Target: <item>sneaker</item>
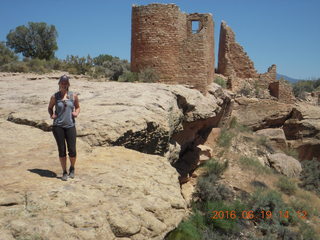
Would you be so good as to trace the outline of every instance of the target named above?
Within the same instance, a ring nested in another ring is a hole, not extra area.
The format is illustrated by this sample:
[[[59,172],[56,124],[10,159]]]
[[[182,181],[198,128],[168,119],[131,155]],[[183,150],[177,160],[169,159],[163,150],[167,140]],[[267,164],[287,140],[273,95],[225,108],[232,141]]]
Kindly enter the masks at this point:
[[[74,171],[75,171],[74,167],[70,167],[69,170],[69,177],[73,179],[74,177]]]
[[[68,177],[68,176],[67,172],[64,172],[62,177],[61,178],[62,181],[67,181]]]

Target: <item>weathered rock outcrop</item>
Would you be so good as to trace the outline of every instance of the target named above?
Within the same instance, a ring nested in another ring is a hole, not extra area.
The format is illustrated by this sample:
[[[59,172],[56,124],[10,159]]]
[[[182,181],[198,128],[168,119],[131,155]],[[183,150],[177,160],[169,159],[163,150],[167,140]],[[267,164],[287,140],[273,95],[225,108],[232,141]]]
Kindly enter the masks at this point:
[[[0,137],[2,144],[0,149],[1,167],[5,181],[1,181],[0,206],[0,229],[7,239],[20,237],[60,239],[64,238],[75,239],[163,239],[164,235],[175,227],[186,213],[186,203],[182,196],[178,179],[179,175],[168,160],[173,164],[186,153],[186,149],[194,148],[201,143],[212,127],[217,126],[223,116],[229,114],[230,98],[216,85],[210,86],[210,94],[203,96],[200,92],[180,86],[156,84],[105,82],[91,82],[81,79],[71,79],[71,90],[79,93],[81,113],[77,119],[78,150],[79,156],[76,172],[77,176],[74,180],[63,182],[58,179],[60,172],[55,141],[50,130],[52,121],[48,117],[47,108],[50,97],[57,89],[57,76],[45,77],[19,74],[14,76],[3,74],[0,78],[1,122],[2,135]],[[110,147],[116,145],[124,146],[133,150],[120,147]],[[189,137],[182,139],[179,134]]]
[[[0,149],[2,176],[0,192],[0,227],[1,239],[60,239],[116,239],[124,236],[130,239],[162,239],[165,234],[177,225],[185,214],[186,203],[181,195],[177,172],[164,157],[144,154],[121,147],[91,147],[80,139],[78,139],[78,162],[76,168],[76,178],[65,182],[58,179],[61,170],[58,162],[55,141],[50,133],[28,126],[18,125],[1,119],[0,126],[2,132],[0,137],[1,145]]]
[[[277,146],[283,149],[285,149],[287,148],[287,144],[285,135],[283,129],[277,128],[266,128],[268,129],[263,129],[256,131],[256,134],[264,136],[268,139],[275,143],[276,145]]]
[[[299,159],[304,160],[310,160],[314,158],[320,159],[320,108],[303,102],[299,102],[294,110],[294,114],[291,119],[289,119],[285,122],[283,127],[286,137],[289,141],[288,142],[289,146],[297,150],[299,154]]]
[[[294,158],[287,155],[283,153],[276,153],[268,156],[268,159],[271,167],[275,169],[278,172],[284,175],[291,177],[299,177],[299,175],[302,170],[302,168],[300,162]]]
[[[290,118],[292,114],[293,106],[289,104],[281,103],[273,100],[250,98],[240,97],[235,99],[235,103],[232,115],[236,117],[239,122],[244,125],[251,127],[253,130],[257,130],[267,128],[276,128],[282,126],[286,120]]]
[[[272,100],[247,98],[242,97],[235,99],[235,106],[232,115],[236,117],[241,124],[251,127],[254,130],[267,136],[272,140],[278,141],[284,148],[286,142],[287,146],[298,151],[299,159],[303,160],[315,158],[320,159],[320,126],[319,122],[320,118],[320,108],[303,102],[297,103],[295,105],[291,104],[280,103]],[[282,134],[277,136],[272,136],[277,132],[282,131],[282,130],[268,129],[269,128],[280,128],[284,130],[285,140]]]
[[[77,125],[78,136],[93,146],[119,145],[142,152],[152,154],[165,155],[169,149],[169,145],[172,135],[182,132],[188,123],[195,123],[203,120],[212,119],[209,123],[201,125],[206,128],[216,125],[230,100],[215,84],[210,86],[210,93],[205,97],[199,91],[186,88],[180,85],[149,84],[108,82],[103,83],[74,80],[71,87],[74,91],[78,92],[81,103],[82,112],[79,117]],[[7,91],[11,91],[19,85],[23,85],[25,90],[32,87],[33,91],[18,92],[15,96],[8,99],[4,99],[0,107],[4,109],[9,121],[34,126],[49,132],[52,121],[46,111],[49,95],[55,92],[56,82],[49,79],[30,81],[19,80],[21,81],[10,84],[8,89],[3,88],[3,96]],[[202,126],[190,132],[192,137],[179,144],[182,145],[194,139]],[[4,77],[1,86],[6,82]],[[43,91],[44,85],[47,90]]]

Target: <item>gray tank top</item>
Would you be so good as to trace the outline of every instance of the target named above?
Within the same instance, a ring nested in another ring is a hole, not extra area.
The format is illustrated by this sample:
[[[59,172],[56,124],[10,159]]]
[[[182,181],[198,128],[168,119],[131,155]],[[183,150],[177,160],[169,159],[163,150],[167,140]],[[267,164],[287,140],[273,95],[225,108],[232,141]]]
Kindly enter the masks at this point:
[[[66,100],[62,100],[61,92],[59,91],[54,94],[56,100],[55,109],[55,113],[57,117],[53,122],[53,126],[57,126],[65,128],[69,128],[75,126],[75,120],[72,114],[74,107],[74,105],[73,92],[68,92],[68,97]]]

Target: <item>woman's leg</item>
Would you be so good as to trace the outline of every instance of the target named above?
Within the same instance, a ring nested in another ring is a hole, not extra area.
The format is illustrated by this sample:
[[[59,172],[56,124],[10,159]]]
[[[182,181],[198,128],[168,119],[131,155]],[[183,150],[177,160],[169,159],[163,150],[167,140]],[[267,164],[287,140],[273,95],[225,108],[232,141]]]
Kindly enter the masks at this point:
[[[62,178],[60,178],[64,181],[66,181],[68,177],[66,167],[66,155],[65,136],[65,132],[63,128],[55,126],[52,131],[57,143],[59,154],[59,158],[60,162],[63,172]]]
[[[68,153],[70,160],[71,165],[70,167],[70,171],[69,173],[71,177],[74,177],[74,168],[76,160],[76,129],[77,128],[74,127],[66,129],[66,138],[68,149]]]
[[[66,151],[65,138],[65,134],[64,129],[60,127],[54,126],[52,131],[57,143],[59,153],[59,157],[62,169],[63,169],[63,172],[66,172]]]

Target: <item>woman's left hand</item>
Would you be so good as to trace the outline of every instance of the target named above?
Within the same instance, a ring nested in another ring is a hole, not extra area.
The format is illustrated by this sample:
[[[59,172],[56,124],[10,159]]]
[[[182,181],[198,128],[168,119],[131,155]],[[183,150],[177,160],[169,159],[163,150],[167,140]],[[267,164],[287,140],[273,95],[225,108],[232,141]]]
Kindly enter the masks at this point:
[[[72,116],[76,118],[78,115],[76,112],[72,112]]]

